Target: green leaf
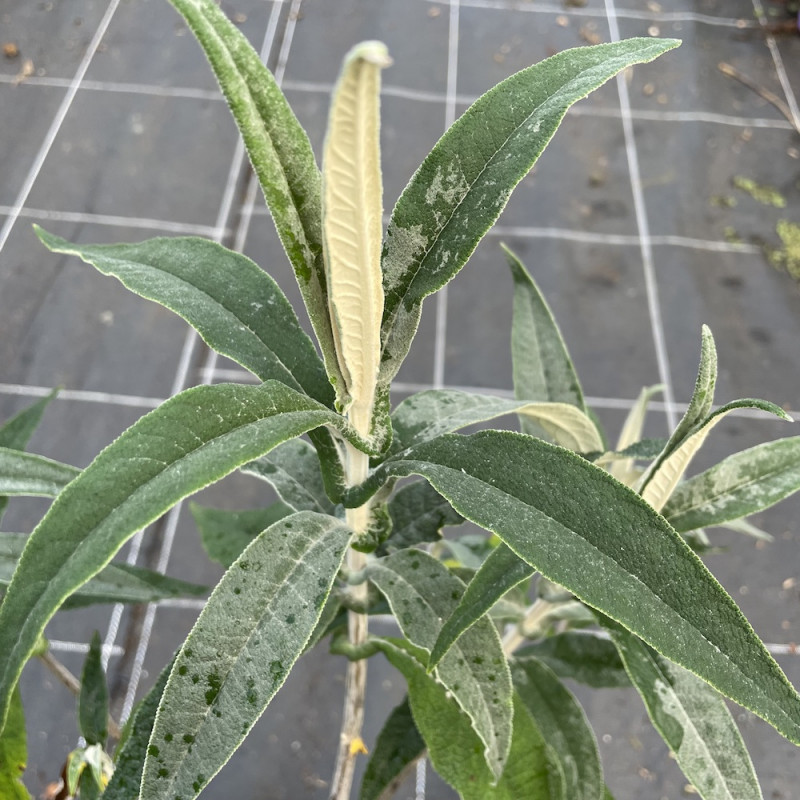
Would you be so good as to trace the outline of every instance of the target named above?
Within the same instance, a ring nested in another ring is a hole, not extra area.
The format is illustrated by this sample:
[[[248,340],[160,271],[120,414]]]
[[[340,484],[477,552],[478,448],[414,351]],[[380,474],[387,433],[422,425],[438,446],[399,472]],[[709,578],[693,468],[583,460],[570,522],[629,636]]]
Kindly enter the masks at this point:
[[[461,634],[491,610],[494,605],[513,587],[533,575],[534,571],[529,565],[503,544],[494,549],[468,584],[458,605],[443,626],[432,650],[428,666],[429,670],[436,666]]]
[[[679,532],[730,522],[766,509],[800,489],[800,437],[793,437],[762,444],[732,455],[710,469],[688,480],[677,487],[664,507],[663,514]]]
[[[482,743],[487,764],[497,778],[502,773],[511,739],[511,679],[497,632],[488,618],[477,622],[462,635],[436,667],[436,676],[451,693],[470,719]],[[428,651],[432,650],[442,626],[442,621],[453,613],[464,590],[464,584],[447,570],[445,566],[425,552],[417,550],[403,550],[371,563],[368,568],[368,577],[385,596],[404,634],[411,643]]]
[[[300,438],[283,443],[269,454],[240,468],[242,472],[261,478],[271,484],[282,501],[294,511],[307,510],[330,514],[334,513],[335,507],[326,494],[318,457],[311,446]]]
[[[271,73],[242,33],[232,24],[213,0],[169,0],[184,18],[203,49],[230,107],[275,223],[278,234],[291,263],[325,360],[325,365],[332,382],[338,384],[340,380],[328,310],[328,295],[323,262],[321,193],[321,178],[308,137],[300,125]]]
[[[275,379],[304,393],[333,408],[333,392],[320,359],[311,341],[302,329],[292,307],[275,281],[247,257],[206,239],[191,237],[157,238],[134,244],[92,245],[73,244],[34,226],[41,241],[52,251],[77,256],[103,274],[115,276],[130,290],[175,312],[195,328],[209,347],[232,359],[264,381]]]
[[[178,796],[186,800],[194,798],[229,759],[284,682],[315,628],[353,533],[335,518],[310,512],[299,512],[276,522],[249,545],[220,581],[179,653],[167,683],[154,726],[144,770],[141,793],[150,800],[170,800]]]
[[[424,753],[426,748],[412,717],[408,699],[406,697],[390,714],[378,738],[366,767],[358,800],[383,800],[392,796],[407,772]]]
[[[617,443],[617,451],[622,452],[639,443],[641,438],[648,406],[653,396],[664,389],[663,385],[654,385],[642,389],[636,401],[627,416]],[[608,471],[616,478],[627,485],[631,485],[636,480],[633,473],[634,465],[634,459],[628,459],[611,464]],[[665,441],[652,457],[656,457],[667,443]]]
[[[602,449],[602,443],[594,424],[584,412],[574,406],[559,402],[531,402],[507,399],[453,390],[427,390],[414,395],[401,402],[392,414],[393,440],[390,452],[397,452],[443,434],[450,433],[470,425],[487,421],[509,414],[518,414],[522,420],[531,420],[550,437],[561,445],[577,452],[595,452]]]
[[[64,487],[80,473],[79,469],[44,457],[9,448],[0,447],[0,496],[17,495],[55,497]]]
[[[29,539],[0,610],[0,721],[4,721],[10,694],[31,651],[50,618],[66,598],[108,564],[115,553],[137,531],[151,523],[181,499],[218,480],[286,440],[325,424],[343,426],[343,419],[311,399],[273,380],[259,386],[221,385],[194,387],[172,398],[142,418],[110,445],[61,493]]]
[[[482,743],[474,731],[467,716],[444,686],[433,678],[399,640],[373,640],[388,659],[406,678],[409,691],[409,702],[414,720],[428,748],[430,759],[438,774],[458,791],[463,800],[519,800],[523,798],[550,798],[552,779],[549,774],[545,741],[523,705],[515,696],[513,711],[513,737],[502,777],[497,780],[484,761]]]
[[[82,670],[78,709],[79,724],[81,733],[88,745],[104,745],[108,735],[108,717],[109,699],[106,678],[102,663],[102,652],[100,635],[95,630]]]
[[[33,433],[40,423],[44,411],[57,394],[55,388],[50,394],[20,412],[0,426],[0,447],[16,450],[24,450]],[[8,499],[0,495],[0,519],[7,506]]]
[[[21,780],[27,764],[27,752],[25,720],[20,692],[18,686],[12,694],[6,726],[0,736],[0,796],[5,800],[31,800],[31,797]]]
[[[423,475],[466,518],[497,534],[513,551],[548,578],[561,585],[589,605],[615,619],[665,655],[695,673],[730,698],[762,717],[791,741],[800,744],[800,698],[733,601],[676,532],[636,494],[584,459],[546,442],[511,432],[487,431],[468,436],[447,435],[408,451],[403,460],[389,461],[360,491],[366,491],[387,476]],[[359,491],[347,500],[357,503]]]
[[[521,400],[570,404],[586,414],[588,411],[578,377],[562,336],[551,310],[539,288],[519,258],[506,246],[502,245],[511,271],[514,283],[514,296],[512,326],[512,359],[515,396]],[[522,431],[534,435],[540,435],[541,429],[534,420],[521,418]]]
[[[583,710],[574,697],[547,666],[533,658],[515,660],[512,666],[512,675],[516,691],[554,755],[554,759],[564,779],[565,797],[571,800],[601,800],[604,788],[602,771],[596,740]]]
[[[179,596],[202,596],[208,591],[207,587],[186,582],[143,568],[122,564],[110,564],[68,598],[61,607],[65,609],[74,609],[97,603],[146,603]],[[8,586],[28,538],[25,534],[0,532],[0,586]]]
[[[724,701],[717,692],[689,672],[662,657],[634,636],[612,623],[609,628],[632,681],[644,702],[653,725],[673,752],[684,774],[704,800],[762,800],[762,794],[747,749]]]
[[[460,525],[464,520],[441,495],[425,481],[417,481],[399,489],[388,501],[388,510],[392,523],[392,531],[380,553],[405,549],[416,545],[440,540],[442,527]]]
[[[564,51],[505,80],[478,99],[438,142],[405,188],[392,214],[383,251],[385,305],[382,329],[383,355],[381,377],[386,383],[395,375],[410,346],[419,321],[423,299],[446,284],[459,271],[506,204],[513,189],[533,166],[570,106],[628,66],[651,60],[679,44],[676,40],[631,39],[622,42]]]
[[[563,632],[518,649],[515,653],[515,659],[520,660],[532,655],[546,665],[559,677],[574,680],[594,688],[628,688],[631,684],[616,647],[610,640],[591,633]]]
[[[200,533],[202,544],[209,558],[227,569],[256,536],[276,521],[295,511],[280,500],[263,509],[234,511],[204,507],[190,502],[190,510]]]
[[[721,524],[722,527],[744,535],[747,535],[759,540],[769,542],[773,541],[774,537],[770,534],[762,530],[745,519],[731,520]]]

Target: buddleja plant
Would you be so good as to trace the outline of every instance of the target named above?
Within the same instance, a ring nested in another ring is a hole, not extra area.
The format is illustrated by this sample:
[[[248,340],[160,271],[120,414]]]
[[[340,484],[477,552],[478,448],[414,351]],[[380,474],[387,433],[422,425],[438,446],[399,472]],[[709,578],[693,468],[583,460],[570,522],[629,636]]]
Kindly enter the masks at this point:
[[[254,373],[260,385],[206,385],[184,391],[138,421],[78,475],[67,474],[39,494],[58,494],[48,513],[29,537],[0,609],[0,714],[12,726],[16,682],[54,612],[100,574],[126,540],[184,498],[238,469],[270,483],[281,500],[263,511],[237,513],[193,507],[208,553],[227,567],[189,635],[128,724],[108,786],[102,773],[84,791],[113,800],[192,800],[235,752],[305,650],[323,641],[349,658],[343,726],[331,796],[349,798],[361,736],[367,658],[381,652],[405,676],[409,692],[373,745],[360,797],[388,797],[405,768],[427,753],[434,767],[464,798],[601,800],[607,797],[594,736],[562,677],[600,686],[634,684],[686,775],[704,798],[746,800],[761,796],[751,764],[721,694],[752,710],[794,743],[800,743],[800,698],[738,609],[684,539],[702,547],[705,526],[735,523],[798,489],[800,441],[782,440],[733,456],[707,472],[682,483],[687,465],[713,426],[733,408],[754,407],[787,418],[777,406],[750,399],[713,409],[716,358],[711,334],[704,330],[700,371],[689,409],[668,441],[640,440],[648,392],[637,403],[617,446],[610,449],[590,413],[553,317],[524,266],[509,252],[515,287],[512,339],[516,400],[446,390],[421,392],[390,410],[389,387],[416,333],[422,302],[458,273],[554,133],[569,106],[626,67],[651,60],[678,44],[671,40],[636,39],[564,52],[507,79],[476,101],[435,146],[402,193],[383,238],[378,128],[380,71],[390,60],[382,43],[364,42],[347,55],[333,98],[321,175],[305,134],[257,54],[211,0],[171,0],[203,46],[234,115],[304,298],[321,358],[276,283],[247,258],[201,238],[157,239],[132,245],[74,245],[38,229],[50,250],[73,254],[186,319],[212,348]],[[519,414],[523,432],[488,430],[465,436],[454,431],[507,414]],[[397,637],[369,636],[368,614],[390,611],[398,623]],[[441,539],[441,529],[466,519],[494,535]],[[102,746],[105,706],[88,728]]]

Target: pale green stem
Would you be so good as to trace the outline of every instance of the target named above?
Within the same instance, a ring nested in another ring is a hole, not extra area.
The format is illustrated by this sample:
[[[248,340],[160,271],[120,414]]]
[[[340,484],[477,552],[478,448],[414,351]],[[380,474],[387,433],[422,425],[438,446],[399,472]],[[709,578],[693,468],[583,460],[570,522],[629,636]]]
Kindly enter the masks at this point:
[[[506,655],[510,655],[527,639],[537,630],[539,625],[551,611],[553,604],[540,598],[528,608],[522,621],[511,629],[503,638],[503,648]]]
[[[345,697],[339,749],[330,798],[334,800],[349,800],[357,754],[361,751],[361,733],[363,722],[367,674],[367,659],[348,662],[346,677]],[[346,443],[346,475],[348,487],[358,485],[366,479],[369,467],[369,456]],[[350,645],[361,646],[366,640],[368,633],[368,615],[350,610],[348,614],[348,631]],[[346,520],[349,527],[358,535],[366,532],[369,524],[369,503],[360,507],[346,510]],[[360,572],[366,567],[366,555],[350,547],[347,557],[347,567],[351,575]],[[365,581],[351,588],[352,597],[360,608],[366,605],[368,586]]]

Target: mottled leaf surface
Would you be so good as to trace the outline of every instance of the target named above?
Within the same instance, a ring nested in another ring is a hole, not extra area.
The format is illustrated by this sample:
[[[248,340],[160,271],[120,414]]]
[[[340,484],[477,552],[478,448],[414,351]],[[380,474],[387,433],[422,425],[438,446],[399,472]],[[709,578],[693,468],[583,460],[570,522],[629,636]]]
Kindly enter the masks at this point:
[[[483,619],[467,630],[441,660],[435,672],[438,679],[453,695],[461,708],[465,711],[482,742],[487,763],[497,778],[502,773],[511,739],[511,679],[497,632],[489,619]],[[431,652],[444,621],[454,611],[464,590],[464,584],[436,559],[419,550],[403,550],[379,560],[369,566],[368,576],[386,597],[404,634],[411,643]]]
[[[706,680],[724,694],[762,717],[790,740],[800,744],[800,698],[734,602],[676,532],[636,494],[581,457],[537,439],[509,432],[488,431],[468,436],[447,435],[413,449],[401,459],[387,463],[374,479],[379,481],[385,475],[421,474],[466,518],[497,534],[513,551],[541,573],[624,625],[665,655]]]
[[[44,457],[9,448],[0,447],[0,496],[18,495],[54,497],[73,479],[80,473],[79,469]]]
[[[221,579],[176,658],[155,720],[142,780],[142,795],[150,800],[193,799],[230,758],[284,682],[315,627],[343,559],[352,534],[340,520],[311,512],[299,512],[276,522],[253,541]]]

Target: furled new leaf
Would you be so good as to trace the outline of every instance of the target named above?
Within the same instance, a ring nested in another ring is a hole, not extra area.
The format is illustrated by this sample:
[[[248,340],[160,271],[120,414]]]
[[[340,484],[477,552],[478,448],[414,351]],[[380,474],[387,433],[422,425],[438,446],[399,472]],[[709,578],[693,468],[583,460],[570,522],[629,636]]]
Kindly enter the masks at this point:
[[[612,623],[609,628],[632,681],[644,702],[654,726],[674,753],[682,770],[703,800],[763,800],[751,760],[733,719],[724,701],[717,692],[692,674],[659,655],[635,636]]]
[[[321,198],[321,179],[307,135],[300,125],[271,73],[242,33],[232,24],[213,0],[169,0],[184,18],[206,54],[233,114],[268,205],[280,239],[292,265],[332,382],[338,384],[340,380],[328,310],[328,296],[323,263]]]
[[[27,764],[27,746],[24,711],[18,686],[12,694],[6,727],[0,734],[0,796],[5,800],[31,800],[31,797],[21,780]]]
[[[671,659],[703,678],[724,694],[759,715],[790,740],[800,745],[800,698],[733,601],[676,532],[636,494],[587,461],[563,449],[534,438],[510,432],[488,431],[469,436],[447,435],[417,447],[380,469],[371,481],[381,481],[387,476],[423,475],[466,518],[497,534],[513,551],[541,573],[566,588],[589,605],[608,614]],[[358,503],[360,494],[373,488],[370,481],[347,500]]]
[[[343,418],[313,400],[274,380],[258,386],[230,385],[200,386],[177,395],[143,417],[109,446],[60,494],[29,539],[0,610],[0,721],[4,721],[10,696],[24,664],[50,618],[66,598],[108,564],[115,553],[136,532],[152,522],[181,499],[218,480],[244,464],[264,454],[282,442],[322,425],[344,426]]]
[[[535,658],[516,659],[512,665],[512,674],[515,690],[553,753],[554,759],[564,779],[565,797],[571,800],[602,800],[604,787],[602,770],[596,740],[583,710],[577,701],[549,668]]]
[[[496,629],[488,619],[482,619],[467,630],[442,659],[436,669],[436,677],[451,693],[470,719],[475,730],[482,742],[487,763],[497,778],[502,773],[511,739],[511,679]],[[436,559],[419,550],[402,550],[369,565],[368,576],[386,597],[403,632],[411,643],[428,651],[432,650],[445,619],[454,611],[464,590],[464,584]]]
[[[266,508],[242,511],[231,511],[205,507],[190,502],[190,510],[200,533],[203,548],[210,559],[220,564],[227,569],[256,536],[276,521],[290,514],[295,510],[281,501],[277,501]]]
[[[429,670],[435,667],[461,634],[483,616],[511,589],[525,579],[531,577],[534,571],[528,564],[507,547],[501,544],[493,550],[467,585],[458,605],[442,627],[431,653],[428,665]]]
[[[407,772],[424,753],[426,746],[417,729],[413,719],[407,697],[391,713],[379,735],[366,767],[358,800],[385,800],[392,795]]]
[[[678,44],[676,40],[631,39],[621,42],[565,51],[513,75],[479,98],[437,143],[405,188],[392,214],[383,253],[385,303],[382,330],[382,355],[381,378],[386,384],[395,375],[410,346],[419,321],[423,299],[446,284],[459,271],[506,204],[513,189],[533,166],[570,106],[628,66],[652,60]]]
[[[318,456],[310,445],[302,439],[295,439],[282,444],[269,454],[244,466],[241,471],[267,481],[275,490],[282,501],[295,511],[308,510],[323,513],[334,514],[335,507],[326,494]]]
[[[510,414],[518,414],[521,419],[535,422],[546,435],[562,446],[577,452],[587,453],[602,450],[602,442],[594,424],[585,413],[574,405],[561,402],[529,402],[525,400],[514,400],[453,390],[427,390],[414,395],[401,402],[392,414],[393,440],[390,452],[396,452],[440,435],[453,432],[467,426]]]
[[[732,455],[713,467],[679,485],[664,506],[663,513],[673,527],[681,533],[703,527],[727,523],[766,509],[800,489],[800,436],[765,443]]]
[[[616,447],[617,452],[622,452],[639,442],[642,438],[643,429],[648,406],[650,401],[654,395],[663,390],[663,385],[655,385],[643,388],[625,420]],[[634,466],[634,458],[614,461],[609,467],[609,472],[616,478],[627,485],[632,485],[635,480],[633,472]]]
[[[99,633],[95,632],[89,646],[82,673],[78,707],[78,714],[81,733],[87,744],[104,746],[108,735],[108,715],[109,699],[105,673],[102,663],[102,651]]]
[[[220,581],[178,654],[165,689],[153,729],[142,779],[142,796],[152,800],[193,799],[230,758],[284,682],[315,627],[340,566],[352,534],[344,523],[330,516],[301,511],[276,522],[249,545]]]
[[[0,496],[18,495],[54,497],[72,480],[80,473],[79,469],[44,457],[9,448],[0,447]]]

